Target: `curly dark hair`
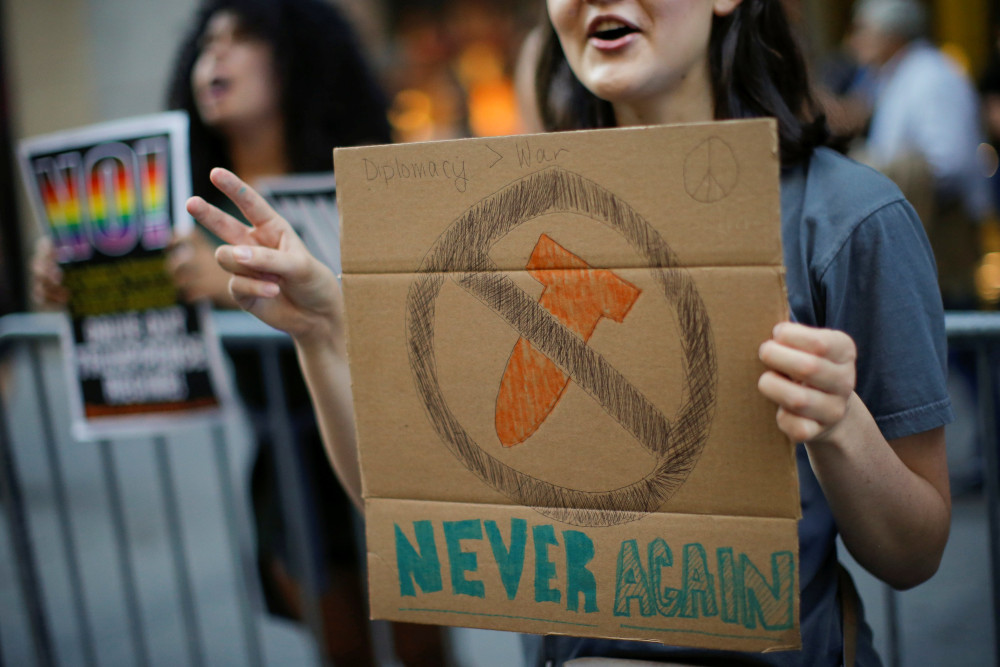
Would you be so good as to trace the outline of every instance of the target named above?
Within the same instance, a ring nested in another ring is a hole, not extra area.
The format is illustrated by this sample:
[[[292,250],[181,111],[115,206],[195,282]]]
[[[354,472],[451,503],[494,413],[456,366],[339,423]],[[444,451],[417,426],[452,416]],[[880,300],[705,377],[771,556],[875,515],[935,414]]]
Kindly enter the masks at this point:
[[[289,164],[293,172],[331,171],[332,167],[332,148],[337,147],[389,142],[391,137],[387,114],[387,101],[365,59],[359,42],[346,18],[330,3],[323,0],[204,0],[178,53],[167,95],[167,107],[186,111],[190,118],[191,162],[194,194],[212,198],[215,192],[208,179],[210,168],[217,166],[231,167],[225,143],[220,135],[202,122],[197,110],[191,85],[191,74],[200,50],[201,41],[211,17],[220,11],[231,11],[239,18],[241,29],[268,42],[272,46],[281,89],[280,94]]]
[[[781,3],[774,0],[744,0],[730,15],[713,17],[709,46],[709,53],[716,119],[773,117],[777,120],[782,163],[789,164],[807,157],[814,148],[829,142],[829,132],[820,106],[813,94],[806,62]],[[570,69],[554,29],[549,21],[539,61],[535,86],[542,121],[547,131],[615,127],[615,115],[611,104],[595,96],[580,83]]]

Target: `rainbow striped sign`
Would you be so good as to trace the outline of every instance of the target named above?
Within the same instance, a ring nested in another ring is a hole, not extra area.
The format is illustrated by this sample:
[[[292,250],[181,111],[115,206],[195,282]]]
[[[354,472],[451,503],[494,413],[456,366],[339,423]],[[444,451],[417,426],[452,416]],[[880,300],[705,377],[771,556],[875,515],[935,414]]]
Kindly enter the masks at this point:
[[[129,432],[142,433],[180,420],[215,419],[228,393],[217,340],[210,333],[207,304],[184,303],[167,269],[167,247],[175,232],[185,233],[194,223],[182,206],[190,191],[187,116],[180,112],[167,112],[27,139],[18,146],[22,175],[42,230],[52,239],[58,261],[64,265],[63,282],[70,294],[67,306],[69,321],[63,336],[74,435],[82,440]]]
[[[58,260],[63,263],[90,259],[95,251],[109,257],[117,257],[128,254],[140,244],[146,251],[166,247],[171,232],[169,199],[169,142],[166,136],[143,137],[132,142],[117,141],[98,144],[87,148],[34,157],[32,170],[46,220],[52,232]]]

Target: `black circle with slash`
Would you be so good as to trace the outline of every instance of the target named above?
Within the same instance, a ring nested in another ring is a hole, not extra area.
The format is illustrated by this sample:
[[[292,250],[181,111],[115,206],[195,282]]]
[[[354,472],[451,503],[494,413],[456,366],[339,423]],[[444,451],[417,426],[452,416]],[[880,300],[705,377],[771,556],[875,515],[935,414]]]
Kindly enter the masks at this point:
[[[460,462],[484,482],[516,502],[562,522],[584,526],[618,525],[657,510],[683,483],[701,455],[713,419],[716,398],[717,370],[713,336],[708,314],[693,281],[656,230],[622,199],[590,180],[559,167],[551,167],[523,177],[473,205],[445,231],[425,257],[407,295],[406,332],[409,359],[416,387],[437,434]],[[646,476],[622,487],[604,491],[585,491],[549,483],[500,462],[477,444],[450,410],[438,380],[434,344],[434,305],[444,282],[449,276],[487,305],[598,402],[606,412],[655,456],[657,465]],[[493,245],[516,227],[539,216],[563,212],[580,214],[613,228],[645,260],[665,300],[676,312],[685,364],[685,399],[671,422],[617,370],[497,268],[488,255]]]

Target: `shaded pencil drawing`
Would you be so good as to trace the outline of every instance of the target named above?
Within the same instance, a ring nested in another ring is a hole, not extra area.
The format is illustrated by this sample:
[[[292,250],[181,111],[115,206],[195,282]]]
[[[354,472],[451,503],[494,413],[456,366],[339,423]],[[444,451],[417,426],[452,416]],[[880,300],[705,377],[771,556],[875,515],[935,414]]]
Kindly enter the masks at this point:
[[[559,167],[550,167],[525,176],[473,205],[446,230],[427,254],[407,295],[406,329],[409,361],[418,393],[437,434],[457,459],[490,487],[552,519],[580,526],[614,525],[634,520],[659,509],[686,479],[700,457],[712,423],[716,399],[717,365],[710,319],[693,281],[658,232],[624,201],[597,183]],[[624,487],[603,491],[584,491],[550,483],[504,464],[475,442],[450,409],[438,381],[434,345],[435,300],[449,277],[505,320],[521,338],[591,396],[619,424],[656,457],[656,464],[648,474]],[[644,259],[665,301],[676,313],[685,366],[684,399],[671,421],[619,372],[544,305],[520,289],[488,256],[494,244],[521,224],[543,215],[562,212],[579,214],[606,225],[623,236],[637,254]]]

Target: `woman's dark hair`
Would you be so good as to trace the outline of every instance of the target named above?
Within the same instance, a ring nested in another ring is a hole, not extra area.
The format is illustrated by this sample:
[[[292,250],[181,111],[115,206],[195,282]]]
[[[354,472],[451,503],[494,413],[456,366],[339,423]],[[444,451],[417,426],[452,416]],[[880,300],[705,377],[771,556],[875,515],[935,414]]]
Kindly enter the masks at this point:
[[[782,163],[789,164],[808,156],[814,148],[827,142],[828,132],[825,119],[811,89],[806,63],[781,3],[776,0],[744,0],[729,16],[714,16],[709,45],[709,54],[716,119],[734,119],[772,116],[777,120]],[[535,85],[542,121],[547,130],[586,129],[615,126],[615,115],[611,104],[596,97],[580,83],[570,69],[554,30],[549,22],[547,38],[541,51]]]
[[[217,166],[231,167],[223,137],[202,122],[196,107],[191,84],[191,75],[208,22],[218,11],[231,11],[239,18],[241,30],[266,41],[272,46],[280,89],[280,104],[283,115],[289,164],[293,172],[316,172],[332,170],[332,149],[336,147],[389,142],[391,137],[387,116],[387,102],[363,56],[361,47],[349,23],[330,3],[323,0],[204,0],[191,29],[179,51],[168,91],[167,107],[187,111],[190,118],[191,163],[194,193],[213,197],[215,192],[208,179],[210,168]]]

